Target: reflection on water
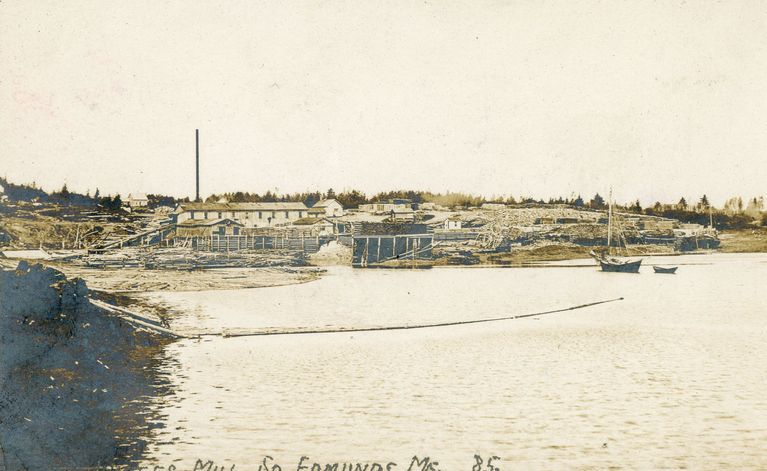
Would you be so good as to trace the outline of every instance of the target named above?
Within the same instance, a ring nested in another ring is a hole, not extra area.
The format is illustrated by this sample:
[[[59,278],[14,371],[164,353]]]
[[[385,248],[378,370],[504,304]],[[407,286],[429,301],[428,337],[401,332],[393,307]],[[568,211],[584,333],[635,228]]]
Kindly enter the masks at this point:
[[[119,412],[115,415],[112,430],[106,431],[91,430],[92,433],[112,432],[115,439],[113,465],[126,466],[141,459],[146,450],[148,441],[153,439],[154,430],[165,426],[166,415],[163,405],[175,399],[175,376],[163,372],[170,368],[181,368],[176,359],[168,355],[166,342],[162,341],[154,345],[143,345],[136,348],[132,359],[135,373],[134,382],[137,377],[142,381],[141,385],[135,384],[117,389],[122,398]],[[144,394],[135,394],[139,388]]]
[[[317,462],[397,462],[404,471],[413,455],[432,456],[443,470],[471,470],[474,454],[498,455],[501,469],[600,468],[758,468],[767,466],[767,368],[766,325],[763,298],[767,257],[750,255],[708,255],[647,259],[640,275],[602,273],[593,268],[456,268],[412,271],[335,269],[319,281],[301,285],[261,289],[152,295],[183,312],[174,322],[175,329],[218,329],[222,327],[387,325],[480,318],[540,311],[622,296],[623,301],[581,310],[507,322],[407,331],[192,340],[178,341],[167,348],[170,360],[159,366],[175,392],[151,404],[161,415],[161,428],[153,429],[143,463],[192,463],[198,458],[237,464],[237,469],[257,469],[264,455],[271,455],[286,469],[294,469],[302,454]],[[653,275],[651,264],[681,265],[677,275]]]

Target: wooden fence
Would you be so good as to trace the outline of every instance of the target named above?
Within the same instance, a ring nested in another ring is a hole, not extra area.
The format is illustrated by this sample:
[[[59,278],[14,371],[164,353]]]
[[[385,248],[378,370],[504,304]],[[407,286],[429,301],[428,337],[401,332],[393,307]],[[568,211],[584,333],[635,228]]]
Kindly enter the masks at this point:
[[[273,250],[278,249],[299,250],[309,253],[316,253],[322,245],[335,237],[322,236],[292,238],[272,236],[224,235],[214,235],[209,237],[199,237],[175,238],[176,246],[187,246],[197,250],[221,252],[244,250]]]

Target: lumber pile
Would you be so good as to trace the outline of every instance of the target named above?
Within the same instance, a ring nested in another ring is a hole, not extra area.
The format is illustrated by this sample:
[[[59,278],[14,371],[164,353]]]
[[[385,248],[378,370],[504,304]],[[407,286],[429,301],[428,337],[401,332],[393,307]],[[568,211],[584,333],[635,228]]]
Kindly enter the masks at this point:
[[[184,247],[164,248],[131,247],[103,253],[92,253],[71,261],[76,265],[94,268],[138,268],[164,270],[171,269],[180,270],[224,268],[254,268],[284,266],[301,266],[306,265],[303,252],[293,250],[277,250],[263,251],[243,250],[229,253],[197,251]]]

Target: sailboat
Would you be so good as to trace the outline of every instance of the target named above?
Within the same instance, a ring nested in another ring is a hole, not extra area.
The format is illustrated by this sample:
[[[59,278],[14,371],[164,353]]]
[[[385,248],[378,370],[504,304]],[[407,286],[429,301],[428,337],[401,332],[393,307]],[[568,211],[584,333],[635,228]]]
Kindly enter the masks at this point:
[[[607,248],[599,253],[591,251],[591,255],[595,258],[600,265],[602,271],[607,272],[638,273],[641,265],[642,259],[635,259],[635,260],[620,258],[611,255],[610,251],[612,244],[612,236],[614,221],[612,195],[612,191],[610,191],[608,215],[608,229]],[[625,239],[619,229],[619,237],[618,246],[621,242],[620,239],[624,238],[624,252],[625,250]]]

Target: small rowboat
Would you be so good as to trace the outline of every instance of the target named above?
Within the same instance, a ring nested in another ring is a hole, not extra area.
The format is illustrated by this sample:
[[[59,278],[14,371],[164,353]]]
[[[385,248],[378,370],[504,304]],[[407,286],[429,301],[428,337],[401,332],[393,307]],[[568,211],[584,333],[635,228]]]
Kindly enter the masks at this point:
[[[667,267],[653,266],[655,273],[668,274],[674,274],[676,271],[678,267]]]

